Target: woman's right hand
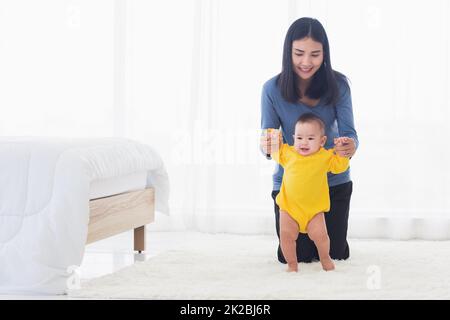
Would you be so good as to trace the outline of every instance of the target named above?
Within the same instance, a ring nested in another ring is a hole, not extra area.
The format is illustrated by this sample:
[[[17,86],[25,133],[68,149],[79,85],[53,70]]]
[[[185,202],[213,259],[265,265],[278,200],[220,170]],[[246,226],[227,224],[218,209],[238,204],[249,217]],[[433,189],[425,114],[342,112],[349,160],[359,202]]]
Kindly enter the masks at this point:
[[[260,147],[263,152],[264,153],[268,155],[269,155],[278,150],[282,142],[281,133],[279,129],[268,128],[270,129],[263,129],[260,140]]]

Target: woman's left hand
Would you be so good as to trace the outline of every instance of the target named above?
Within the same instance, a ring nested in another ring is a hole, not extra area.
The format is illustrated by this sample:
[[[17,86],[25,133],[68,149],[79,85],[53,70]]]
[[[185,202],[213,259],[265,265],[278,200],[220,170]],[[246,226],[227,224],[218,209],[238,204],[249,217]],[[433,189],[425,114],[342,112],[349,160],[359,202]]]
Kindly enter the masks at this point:
[[[336,152],[339,156],[344,157],[350,158],[351,157],[355,154],[356,150],[356,146],[355,142],[352,138],[346,137],[340,137],[334,139],[335,149]]]

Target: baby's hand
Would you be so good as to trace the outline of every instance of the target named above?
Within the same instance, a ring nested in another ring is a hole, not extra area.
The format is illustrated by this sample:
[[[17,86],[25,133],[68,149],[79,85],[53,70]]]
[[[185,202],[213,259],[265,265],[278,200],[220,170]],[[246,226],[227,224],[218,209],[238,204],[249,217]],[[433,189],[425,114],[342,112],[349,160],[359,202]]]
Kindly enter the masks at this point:
[[[264,153],[269,154],[278,150],[282,142],[281,133],[280,129],[276,129],[270,128],[271,129],[267,129],[263,130],[263,133],[261,137],[261,147]]]
[[[348,137],[339,137],[334,139],[335,148],[335,152],[339,155],[343,157],[352,157],[356,150],[355,143],[353,139]]]

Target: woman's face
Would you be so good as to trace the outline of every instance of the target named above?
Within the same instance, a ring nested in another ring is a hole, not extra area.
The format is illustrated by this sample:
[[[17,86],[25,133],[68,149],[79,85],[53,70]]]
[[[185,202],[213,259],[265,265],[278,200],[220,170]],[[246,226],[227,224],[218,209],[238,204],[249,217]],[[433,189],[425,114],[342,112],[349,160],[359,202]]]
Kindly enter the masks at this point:
[[[315,41],[308,37],[302,39],[293,41],[292,46],[292,55],[293,67],[297,75],[303,80],[310,80],[317,71],[321,66],[323,62],[323,47],[321,43]]]

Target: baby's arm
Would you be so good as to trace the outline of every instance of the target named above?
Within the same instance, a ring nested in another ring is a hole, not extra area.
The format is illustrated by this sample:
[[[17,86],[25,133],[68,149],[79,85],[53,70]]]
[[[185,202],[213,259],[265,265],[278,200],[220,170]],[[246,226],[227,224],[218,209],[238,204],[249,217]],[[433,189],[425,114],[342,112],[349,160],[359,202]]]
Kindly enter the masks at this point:
[[[330,149],[329,151],[332,152],[330,160],[329,169],[330,172],[334,174],[338,174],[344,172],[348,169],[349,165],[349,158],[345,157],[342,157],[335,153],[334,149]]]
[[[285,149],[287,145],[288,144],[284,144],[280,143],[279,148],[276,149],[278,150],[274,150],[271,155],[274,160],[281,165],[283,165],[285,161],[284,152]]]

